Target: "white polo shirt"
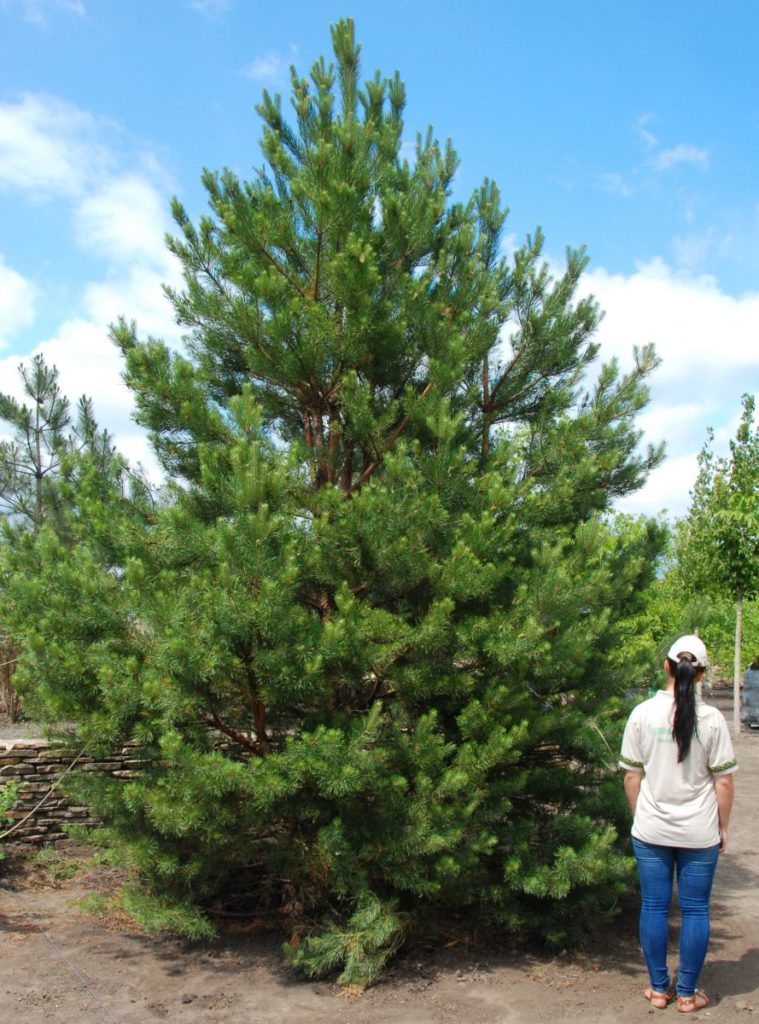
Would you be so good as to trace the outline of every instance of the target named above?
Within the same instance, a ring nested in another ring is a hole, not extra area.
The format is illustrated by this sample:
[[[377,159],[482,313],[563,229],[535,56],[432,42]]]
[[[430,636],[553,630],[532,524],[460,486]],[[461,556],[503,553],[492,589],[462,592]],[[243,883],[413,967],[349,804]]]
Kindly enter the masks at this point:
[[[720,711],[706,704],[697,695],[696,704],[697,727],[688,755],[682,763],[677,763],[677,746],[672,734],[674,710],[674,693],[660,690],[655,696],[637,706],[630,715],[624,733],[619,764],[622,769],[644,772],[631,835],[650,844],[692,848],[707,848],[719,843],[718,815],[714,776],[731,774],[738,769],[727,725]]]

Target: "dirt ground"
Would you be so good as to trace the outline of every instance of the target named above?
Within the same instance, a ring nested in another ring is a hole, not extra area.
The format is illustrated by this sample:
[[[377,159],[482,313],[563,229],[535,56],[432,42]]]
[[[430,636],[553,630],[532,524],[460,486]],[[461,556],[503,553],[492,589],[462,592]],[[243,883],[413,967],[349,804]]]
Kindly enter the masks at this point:
[[[283,961],[278,940],[268,936],[233,936],[202,944],[141,936],[122,920],[108,922],[84,912],[79,903],[88,892],[105,890],[113,882],[111,870],[86,862],[71,878],[52,877],[66,873],[59,865],[27,867],[17,874],[6,861],[0,894],[0,1020],[9,1024],[145,1024],[158,1020],[187,1024],[265,1024],[281,1020],[293,1024],[460,1024],[525,1024],[544,1021],[636,1022],[657,1014],[641,996],[646,980],[638,947],[634,915],[621,918],[593,950],[554,957],[525,952],[453,949],[410,955],[398,961],[380,983],[361,996],[349,999],[333,983],[309,983],[293,972]],[[701,980],[713,1003],[698,1016],[717,1022],[745,1021],[752,1012],[759,1014],[759,842],[759,732],[744,733],[736,746],[740,765],[729,849],[719,864],[713,899],[711,947]],[[676,923],[670,939],[676,965]]]

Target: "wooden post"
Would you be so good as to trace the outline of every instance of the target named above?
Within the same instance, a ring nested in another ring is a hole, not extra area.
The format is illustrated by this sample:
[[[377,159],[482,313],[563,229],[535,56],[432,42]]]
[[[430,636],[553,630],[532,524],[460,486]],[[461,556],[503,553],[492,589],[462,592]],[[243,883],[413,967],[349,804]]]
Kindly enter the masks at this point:
[[[741,702],[740,698],[741,666],[742,626],[743,608],[743,595],[739,590],[736,601],[736,618],[734,664],[734,686],[733,690],[734,706],[734,717],[733,730],[735,738],[740,735],[740,722]]]

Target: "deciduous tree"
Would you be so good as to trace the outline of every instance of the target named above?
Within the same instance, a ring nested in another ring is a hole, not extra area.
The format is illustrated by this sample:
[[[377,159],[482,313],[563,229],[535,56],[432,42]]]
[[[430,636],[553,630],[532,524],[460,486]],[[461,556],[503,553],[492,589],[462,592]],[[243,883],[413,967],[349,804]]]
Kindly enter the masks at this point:
[[[730,455],[718,458],[711,449],[712,434],[700,455],[698,476],[683,538],[682,557],[686,574],[694,584],[709,592],[729,596],[735,605],[734,659],[734,729],[737,735],[740,730],[740,696],[743,612],[744,602],[759,596],[759,429],[754,422],[755,406],[753,398],[747,394],[742,399],[742,414],[735,438],[730,441]]]

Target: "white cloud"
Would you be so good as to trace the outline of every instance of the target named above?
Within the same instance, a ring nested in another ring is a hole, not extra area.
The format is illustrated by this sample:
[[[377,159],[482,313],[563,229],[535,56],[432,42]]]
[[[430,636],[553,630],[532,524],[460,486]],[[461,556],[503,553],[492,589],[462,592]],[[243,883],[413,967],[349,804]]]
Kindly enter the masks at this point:
[[[688,269],[694,269],[704,262],[713,246],[715,233],[713,227],[703,232],[682,236],[676,236],[672,241],[673,252],[678,265]]]
[[[132,422],[133,398],[121,379],[121,356],[109,338],[109,325],[120,316],[136,320],[141,337],[148,334],[164,338],[170,344],[179,344],[179,333],[171,307],[162,290],[162,283],[181,284],[178,263],[165,247],[164,234],[169,227],[167,176],[157,157],[138,140],[131,140],[131,151],[124,145],[125,137],[117,125],[97,120],[89,114],[53,97],[29,95],[16,104],[0,105],[0,186],[16,192],[29,203],[47,196],[70,210],[73,239],[101,262],[101,272],[82,286],[76,313],[59,323],[51,335],[22,359],[40,351],[48,363],[58,367],[62,390],[74,403],[83,392],[92,396],[99,423],[113,433],[120,451],[156,471],[145,433]],[[0,262],[0,332],[31,323],[33,313],[34,286]],[[0,362],[0,374],[6,387],[14,386],[20,354],[10,354]]]
[[[58,366],[62,391],[73,401],[84,393],[93,398],[100,421],[116,432],[130,428],[129,417],[132,405],[130,393],[120,379],[121,365],[120,353],[110,341],[105,327],[85,319],[73,319],[62,324],[54,336],[41,344],[35,351],[43,355],[47,363]]]
[[[642,115],[635,120],[633,127],[636,133],[644,145],[646,149],[654,149],[658,144],[658,139],[647,127],[651,122],[655,120],[655,115],[649,112]]]
[[[652,160],[652,164],[655,169],[661,171],[668,170],[682,163],[690,164],[707,168],[709,161],[709,154],[708,149],[700,148],[688,143],[683,143],[671,148],[660,151]]]
[[[687,396],[683,397],[675,394],[670,401],[648,406],[639,417],[638,424],[651,441],[666,440],[668,446],[677,448],[688,447],[692,441],[694,430],[705,416],[716,414],[719,410],[717,404],[708,398],[696,401]]]
[[[34,284],[6,264],[0,253],[0,349],[7,347],[10,339],[17,329],[29,326],[35,320],[35,302],[37,298],[37,289]]]
[[[285,80],[289,65],[287,61],[278,53],[271,51],[264,56],[256,58],[242,69],[242,75],[254,81],[275,84],[282,84]]]
[[[696,474],[696,456],[706,440],[707,427],[713,426],[721,437],[739,414],[741,394],[759,379],[759,292],[734,297],[723,291],[713,277],[677,272],[660,260],[640,265],[632,275],[610,274],[601,268],[584,275],[583,289],[594,294],[605,314],[597,334],[604,362],[615,355],[623,366],[630,366],[633,347],[654,341],[662,363],[650,380],[651,402],[638,421],[648,443],[667,442],[668,455],[661,469],[652,474],[644,489],[622,502],[624,510],[653,512],[666,507],[674,515],[685,513]]]
[[[500,237],[499,255],[506,258],[511,259],[521,244],[521,240],[517,236],[516,232],[507,232]]]
[[[589,272],[584,277],[585,287],[595,295],[606,314],[599,330],[599,338],[605,351],[623,357],[628,356],[634,345],[654,341],[663,362],[656,379],[695,383],[694,374],[712,368],[735,371],[759,368],[759,292],[736,297],[723,292],[714,278],[707,275],[694,276],[676,272],[659,259],[640,265],[632,275],[610,274],[602,269]]]
[[[124,272],[116,273],[104,280],[88,284],[84,290],[83,311],[90,321],[100,326],[103,331],[122,315],[128,320],[135,319],[141,335],[150,335],[161,338],[171,345],[180,345],[180,332],[173,315],[173,310],[163,292],[162,285],[167,284],[181,288],[181,277],[179,268],[173,257],[167,256],[161,268],[134,266]]]
[[[128,174],[105,182],[98,192],[84,198],[75,211],[75,232],[77,242],[82,246],[116,263],[130,264],[136,259],[159,263],[165,248],[164,236],[169,227],[166,201],[150,181],[135,174]]]
[[[170,225],[167,176],[159,160],[139,142],[132,155],[119,150],[123,134],[115,123],[98,121],[88,113],[50,96],[26,95],[19,104],[0,106],[0,183],[21,191],[22,197],[33,202],[41,192],[65,201],[70,209],[75,242],[103,261],[103,278],[83,286],[81,313],[103,330],[119,313],[137,317],[143,312],[153,331],[159,324],[175,334],[160,283],[178,283],[178,270],[174,258],[167,252],[164,236]],[[32,183],[26,173],[27,164],[37,179]]]
[[[58,367],[60,387],[73,405],[83,393],[93,398],[96,418],[113,436],[119,450],[133,463],[141,462],[157,483],[161,478],[161,472],[150,448],[146,433],[132,421],[134,402],[132,394],[122,379],[123,364],[121,354],[110,340],[109,326],[121,316],[136,320],[140,336],[153,335],[176,347],[180,342],[180,330],[174,320],[172,308],[162,291],[162,283],[180,285],[180,272],[175,258],[167,253],[159,266],[142,266],[138,263],[126,268],[117,269],[103,280],[89,283],[84,289],[80,315],[62,322],[51,336],[26,356],[10,355],[0,360],[0,377],[4,389],[21,397],[17,369],[19,363],[40,352],[48,364]]]
[[[141,462],[157,483],[161,478],[161,472],[149,446],[146,433],[132,421],[135,400],[121,377],[123,366],[121,354],[109,338],[109,326],[120,316],[136,320],[140,336],[153,335],[176,347],[180,341],[180,331],[174,320],[172,309],[162,290],[162,282],[178,285],[180,274],[175,258],[167,254],[160,267],[135,265],[115,271],[102,281],[88,283],[84,290],[80,315],[61,322],[53,334],[27,355],[8,355],[0,361],[0,378],[2,389],[22,397],[17,368],[19,363],[40,352],[48,364],[58,367],[60,387],[73,405],[83,393],[93,398],[96,418],[113,436],[119,450],[133,463]]]
[[[33,201],[61,197],[73,198],[81,194],[86,185],[106,173],[113,158],[103,138],[106,126],[91,115],[60,99],[46,95],[26,94],[18,102],[0,103],[0,189],[18,191]]]
[[[658,467],[652,471],[644,487],[620,501],[617,506],[619,510],[631,515],[655,515],[664,510],[672,517],[680,517],[686,512],[690,502],[690,493],[698,473],[697,452],[677,457],[669,457]]]
[[[22,17],[34,24],[44,27],[48,22],[48,16],[59,10],[80,17],[86,16],[86,9],[82,0],[14,0],[0,0],[0,11],[4,11],[18,9]]]
[[[628,198],[633,195],[635,190],[631,184],[627,181],[623,175],[616,172],[608,172],[601,174],[600,179],[601,185],[605,191],[622,196],[624,198]]]
[[[221,17],[229,11],[232,5],[232,0],[190,0],[189,7],[206,17],[211,18]]]

